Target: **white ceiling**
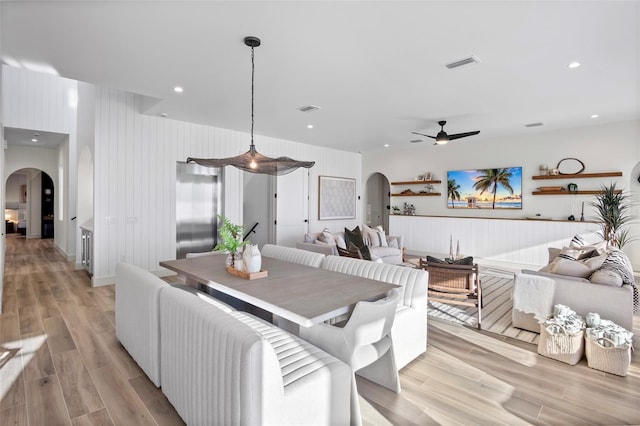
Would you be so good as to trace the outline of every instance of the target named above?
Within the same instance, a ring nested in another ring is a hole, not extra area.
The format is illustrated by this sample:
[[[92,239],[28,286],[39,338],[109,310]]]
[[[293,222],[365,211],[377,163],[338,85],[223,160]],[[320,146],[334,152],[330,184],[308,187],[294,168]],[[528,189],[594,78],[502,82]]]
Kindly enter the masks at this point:
[[[51,132],[37,131],[25,129],[5,127],[4,132],[4,137],[9,146],[20,146],[55,149],[65,140],[65,138],[69,135]],[[36,142],[33,141],[34,138]]]
[[[640,119],[640,1],[602,1],[508,1],[317,1],[236,1],[48,2],[2,1],[2,62],[15,66],[53,70],[63,76],[145,95],[157,99],[145,113],[153,114],[167,113],[170,118],[244,131],[250,128],[250,49],[243,44],[244,35],[260,36],[264,45],[256,49],[255,133],[312,144],[359,152],[385,149],[410,148],[411,131],[436,134],[438,120],[447,119],[446,132],[453,133],[481,130],[481,134],[450,143],[475,143],[502,136],[628,120]],[[445,64],[471,55],[475,55],[483,62],[458,70],[446,70]],[[310,103],[322,109],[305,114],[296,109]],[[524,128],[525,123],[544,122],[544,127]],[[571,71],[567,66],[573,60],[583,65]],[[172,92],[175,85],[185,87],[182,95]]]

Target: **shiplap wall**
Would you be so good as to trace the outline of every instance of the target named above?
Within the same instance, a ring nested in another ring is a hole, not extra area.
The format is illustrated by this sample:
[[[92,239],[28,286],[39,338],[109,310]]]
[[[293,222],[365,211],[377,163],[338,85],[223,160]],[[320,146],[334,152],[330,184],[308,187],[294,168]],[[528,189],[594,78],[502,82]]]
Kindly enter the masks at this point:
[[[77,82],[66,78],[3,65],[2,70],[2,103],[4,126],[67,134],[69,138],[64,161],[57,162],[65,165],[64,196],[65,222],[54,221],[55,234],[64,233],[63,238],[55,239],[56,246],[70,259],[75,258],[75,240],[77,224],[68,220],[76,215],[76,162]],[[40,157],[47,157],[51,155],[50,150],[39,150],[37,155],[25,159],[21,167],[39,168],[38,164],[49,159]],[[52,171],[43,169],[48,173],[54,182],[55,193],[60,195],[57,163]],[[7,161],[5,178],[16,169],[14,164]],[[55,215],[57,216],[58,203],[56,199]]]
[[[248,149],[249,139],[246,133],[140,114],[141,99],[136,95],[113,89],[97,88],[95,110],[94,249],[94,286],[113,282],[116,263],[125,260],[150,271],[159,271],[158,261],[175,258],[176,238],[176,161],[185,161],[187,157],[225,157],[240,154]],[[284,140],[256,136],[257,150],[266,155],[286,155],[292,158],[317,161],[310,178],[310,230],[321,229],[328,224],[318,221],[313,209],[317,204],[317,175],[352,177],[361,180],[360,155],[321,148]],[[242,173],[232,166],[225,169],[225,215],[239,224],[242,220]],[[359,207],[356,220],[332,222],[330,227],[354,226],[362,221]]]
[[[391,215],[390,220],[390,227],[396,235],[404,235],[404,246],[410,248],[412,254],[448,254],[452,237],[454,255],[459,240],[461,254],[496,261],[539,266],[546,264],[548,257],[548,247],[560,247],[567,246],[574,235],[599,229],[598,224],[587,222],[566,222],[556,221],[440,217]]]

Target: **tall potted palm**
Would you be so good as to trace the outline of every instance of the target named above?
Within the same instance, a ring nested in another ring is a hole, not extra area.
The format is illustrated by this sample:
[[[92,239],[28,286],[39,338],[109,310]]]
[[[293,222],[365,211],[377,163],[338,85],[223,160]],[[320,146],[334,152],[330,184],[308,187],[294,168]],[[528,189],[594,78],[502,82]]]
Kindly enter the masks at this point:
[[[475,190],[480,190],[482,195],[487,190],[493,194],[493,198],[492,209],[495,209],[495,203],[498,186],[501,186],[507,190],[513,196],[514,191],[510,184],[510,180],[512,176],[512,172],[507,168],[502,168],[500,169],[485,169],[479,170],[485,174],[479,176],[479,180],[475,182],[473,186]]]
[[[459,191],[461,187],[460,185],[456,183],[455,179],[449,179],[447,185],[447,189],[448,197],[451,201],[451,207],[455,209],[455,206],[454,201],[458,200],[459,201],[461,197]]]
[[[633,240],[629,234],[629,230],[628,226],[632,223],[632,211],[633,205],[632,200],[629,194],[616,189],[616,183],[611,183],[609,186],[603,185],[600,193],[596,195],[596,201],[590,203],[591,206],[595,208],[596,217],[601,226],[601,233],[604,240],[608,242],[611,246],[621,248],[627,243]]]

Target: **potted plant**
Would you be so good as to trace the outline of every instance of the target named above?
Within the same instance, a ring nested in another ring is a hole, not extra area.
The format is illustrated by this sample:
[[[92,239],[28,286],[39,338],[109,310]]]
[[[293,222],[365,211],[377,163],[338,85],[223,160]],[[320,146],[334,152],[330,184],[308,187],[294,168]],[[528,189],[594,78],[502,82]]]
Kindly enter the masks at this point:
[[[396,205],[395,204],[392,208],[393,210],[393,214],[400,214],[400,208]]]
[[[616,184],[611,182],[610,186],[601,186],[601,193],[596,195],[596,201],[589,204],[595,208],[596,217],[601,226],[601,233],[604,240],[614,247],[621,248],[627,243],[631,241],[628,227],[632,222],[632,210],[633,204],[630,195],[619,190],[616,190]]]
[[[235,266],[235,261],[242,259],[240,255],[240,249],[251,242],[243,240],[244,225],[237,225],[233,223],[227,218],[221,215],[217,215],[222,224],[219,231],[221,242],[216,245],[213,249],[215,251],[220,251],[230,254],[227,258],[227,266]]]

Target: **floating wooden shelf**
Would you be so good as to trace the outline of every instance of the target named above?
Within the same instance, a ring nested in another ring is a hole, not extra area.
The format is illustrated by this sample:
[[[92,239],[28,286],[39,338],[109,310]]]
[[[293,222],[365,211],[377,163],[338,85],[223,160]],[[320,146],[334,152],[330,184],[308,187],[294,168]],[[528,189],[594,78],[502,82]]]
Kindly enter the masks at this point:
[[[604,192],[600,190],[581,190],[570,192],[566,190],[560,191],[536,191],[532,192],[532,195],[594,195],[601,194]],[[615,193],[619,194],[623,191],[619,190],[616,190]]]
[[[427,180],[423,181],[412,181],[394,182],[389,183],[392,185],[399,185],[428,184],[440,184],[442,180]]]
[[[407,194],[397,193],[395,194],[391,194],[392,197],[398,197],[417,196],[439,196],[442,194],[440,193],[411,193]]]
[[[532,176],[532,180],[538,180],[561,179],[571,179],[588,178],[611,177],[617,177],[622,176],[622,172],[616,171],[614,172],[590,173],[570,174],[548,175],[540,175]]]

